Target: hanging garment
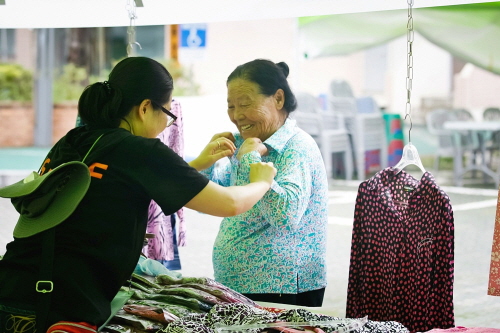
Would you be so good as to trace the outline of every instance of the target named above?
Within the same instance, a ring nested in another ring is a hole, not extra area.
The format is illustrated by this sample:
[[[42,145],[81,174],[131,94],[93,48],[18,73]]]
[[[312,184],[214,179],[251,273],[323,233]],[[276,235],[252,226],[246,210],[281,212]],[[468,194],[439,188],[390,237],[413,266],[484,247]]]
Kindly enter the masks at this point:
[[[497,203],[496,215],[495,222],[492,248],[489,279],[488,295],[496,296],[500,296],[500,187],[499,190],[499,195]]]
[[[179,256],[175,257],[177,253],[177,246],[185,246],[185,234],[184,212],[182,207],[176,214],[173,224],[171,216],[166,216],[156,202],[152,201],[150,204],[149,209],[147,232],[155,235],[155,237],[150,239],[143,249],[143,253],[149,258],[157,260],[163,263],[168,269],[181,269]],[[183,121],[181,105],[178,101],[172,100],[171,107],[171,112],[177,116],[177,120],[170,126],[160,133],[158,137],[161,141],[183,158],[184,150]],[[177,228],[178,236],[174,235]]]
[[[357,318],[367,315],[371,320],[400,322],[411,331],[425,331],[435,328],[448,328],[454,326],[453,294],[454,259],[454,219],[449,197],[436,183],[434,178],[429,172],[425,172],[420,181],[404,171],[397,172],[392,168],[387,168],[360,184],[356,200],[352,238],[347,300],[346,317]]]

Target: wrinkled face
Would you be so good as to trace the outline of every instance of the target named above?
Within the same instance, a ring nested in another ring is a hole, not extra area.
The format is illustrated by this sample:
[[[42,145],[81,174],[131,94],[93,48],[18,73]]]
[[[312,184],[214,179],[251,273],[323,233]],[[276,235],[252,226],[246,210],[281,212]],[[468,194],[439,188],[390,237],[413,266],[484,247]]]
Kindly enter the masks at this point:
[[[234,79],[228,83],[227,88],[228,115],[230,119],[237,127],[240,133],[244,139],[256,137],[264,141],[277,131],[283,124],[286,118],[286,112],[282,107],[284,101],[283,92],[280,88],[273,96],[266,96],[260,93],[259,86],[253,82],[241,79]]]

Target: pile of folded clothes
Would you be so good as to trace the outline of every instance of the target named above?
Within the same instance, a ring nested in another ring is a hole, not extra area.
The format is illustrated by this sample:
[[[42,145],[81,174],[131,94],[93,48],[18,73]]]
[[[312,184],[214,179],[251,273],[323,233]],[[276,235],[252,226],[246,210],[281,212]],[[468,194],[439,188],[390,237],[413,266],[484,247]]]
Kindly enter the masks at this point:
[[[134,293],[123,307],[101,331],[109,333],[134,333],[155,332],[164,333],[205,332],[209,333],[222,332],[246,332],[251,333],[264,332],[286,332],[291,333],[308,331],[317,333],[344,332],[366,333],[370,332],[399,333],[409,333],[407,329],[399,323],[390,321],[384,322],[371,321],[366,318],[350,319],[321,315],[302,308],[290,309],[284,309],[263,307],[239,293],[209,278],[187,277],[177,277],[166,274],[160,274],[156,276],[134,274],[129,287],[123,287]]]

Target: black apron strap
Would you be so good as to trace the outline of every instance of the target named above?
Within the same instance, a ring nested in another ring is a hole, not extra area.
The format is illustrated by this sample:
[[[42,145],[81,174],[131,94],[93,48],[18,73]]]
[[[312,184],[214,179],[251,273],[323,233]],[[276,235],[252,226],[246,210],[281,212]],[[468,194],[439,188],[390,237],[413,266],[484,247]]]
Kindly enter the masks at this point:
[[[36,312],[36,331],[42,333],[46,332],[47,321],[50,308],[51,294],[54,288],[52,278],[54,258],[55,242],[55,228],[50,228],[44,232],[42,243],[42,257],[39,275],[39,279],[37,282],[35,287],[38,294]]]

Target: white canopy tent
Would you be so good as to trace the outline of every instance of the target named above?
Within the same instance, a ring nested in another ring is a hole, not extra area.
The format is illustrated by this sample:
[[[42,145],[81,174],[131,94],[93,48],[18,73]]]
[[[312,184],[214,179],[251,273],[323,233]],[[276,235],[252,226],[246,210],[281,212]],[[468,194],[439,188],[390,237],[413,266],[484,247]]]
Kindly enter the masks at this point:
[[[258,20],[288,18],[309,18],[316,21],[316,16],[330,16],[367,15],[392,11],[405,11],[408,7],[408,2],[403,0],[235,0],[109,0],[0,0],[0,29],[37,29],[38,48],[37,63],[38,73],[35,84],[36,113],[35,145],[44,146],[50,145],[51,139],[52,107],[52,84],[51,71],[54,54],[54,39],[53,28],[71,28],[127,26],[131,25],[130,12],[136,3],[134,26],[179,24]],[[415,10],[429,8],[479,3],[492,3],[496,1],[438,0],[417,0],[412,4]],[[363,21],[353,20],[344,30],[361,25],[369,21],[366,17]],[[339,35],[323,34],[316,36],[337,42]],[[299,29],[314,27],[314,24],[303,25],[299,19]],[[401,21],[393,28],[401,31]],[[328,33],[328,28],[322,28],[324,33]],[[311,42],[314,38],[307,37]]]
[[[251,20],[283,18],[382,11],[408,8],[407,1],[399,0],[247,0],[134,0],[143,5],[136,10],[137,17],[135,25],[162,25],[186,23],[200,23]],[[0,28],[63,28],[88,27],[127,26],[130,22],[126,5],[133,2],[133,0],[0,0]],[[414,2],[414,8],[418,8],[489,2],[494,1],[438,0],[418,0]]]
[[[500,74],[500,43],[496,42],[500,39],[500,2],[492,2],[425,8],[418,8],[413,11],[415,21],[413,26],[414,30],[431,42],[459,58],[496,74]],[[373,13],[360,13],[307,17],[299,18],[299,27],[301,43],[301,52],[311,58],[349,54],[366,48],[385,43],[400,36],[405,35],[407,31],[407,10],[390,10]]]

